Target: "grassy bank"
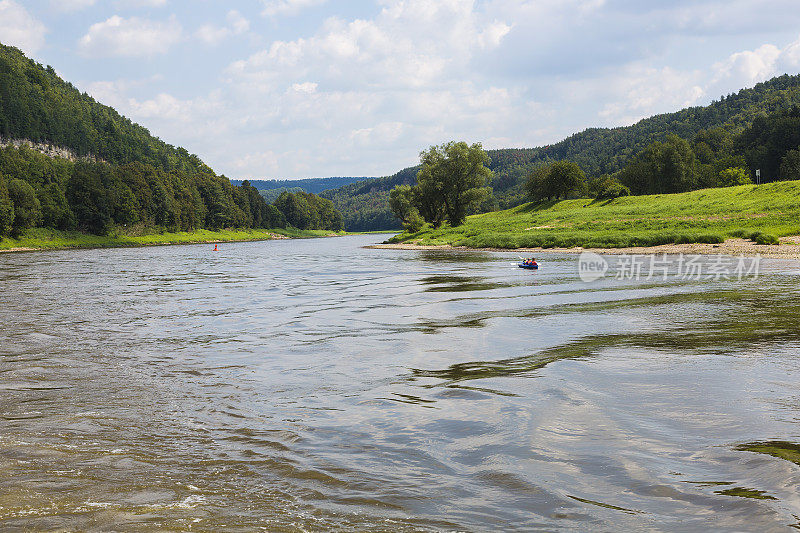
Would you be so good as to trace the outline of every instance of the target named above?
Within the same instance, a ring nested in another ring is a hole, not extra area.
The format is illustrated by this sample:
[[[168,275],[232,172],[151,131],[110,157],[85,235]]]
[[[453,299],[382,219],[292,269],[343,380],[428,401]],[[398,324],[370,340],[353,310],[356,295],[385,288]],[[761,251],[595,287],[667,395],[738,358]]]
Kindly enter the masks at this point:
[[[151,233],[139,231],[132,235],[118,230],[107,236],[99,236],[76,232],[66,232],[41,228],[27,230],[20,238],[3,238],[0,242],[0,250],[29,249],[59,249],[82,248],[127,247],[154,245],[184,244],[210,242],[229,242],[270,240],[278,238],[311,238],[331,235],[332,231],[320,230],[272,229],[228,229],[215,231],[209,230],[198,230],[190,232],[163,232]]]
[[[775,243],[779,237],[800,234],[800,180],[776,183],[694,191],[680,194],[628,197],[607,201],[595,201],[584,199],[523,205],[513,209],[468,217],[464,225],[454,228],[425,229],[417,234],[402,233],[388,242],[510,249],[519,248],[554,247],[619,248],[689,243],[719,243],[730,237],[748,238],[764,244]]]

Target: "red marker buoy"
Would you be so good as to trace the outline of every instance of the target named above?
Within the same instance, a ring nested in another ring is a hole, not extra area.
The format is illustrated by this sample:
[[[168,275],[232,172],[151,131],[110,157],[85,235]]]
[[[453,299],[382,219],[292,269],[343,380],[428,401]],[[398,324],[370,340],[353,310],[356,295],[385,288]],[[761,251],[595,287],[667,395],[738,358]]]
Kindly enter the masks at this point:
[[[215,247],[213,251],[218,251],[218,246],[219,245],[215,244]]]

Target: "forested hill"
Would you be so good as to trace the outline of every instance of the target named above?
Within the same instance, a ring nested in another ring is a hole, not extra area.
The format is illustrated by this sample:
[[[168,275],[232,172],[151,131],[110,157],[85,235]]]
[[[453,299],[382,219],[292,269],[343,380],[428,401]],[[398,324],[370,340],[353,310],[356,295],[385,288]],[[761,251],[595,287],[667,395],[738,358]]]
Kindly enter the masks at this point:
[[[26,57],[18,49],[0,44],[0,238],[22,236],[33,228],[88,232],[99,234],[116,233],[142,235],[155,232],[229,228],[284,228],[289,223],[300,229],[342,230],[341,217],[329,201],[307,193],[283,195],[280,199],[286,212],[266,202],[255,188],[246,183],[236,187],[225,177],[216,174],[196,156],[153,137],[148,131],[59,78],[52,67],[45,67]]]
[[[199,172],[209,170],[198,157],[181,148],[170,145],[151,135],[149,131],[116,112],[113,108],[100,104],[87,94],[81,92],[70,83],[61,79],[50,66],[45,67],[28,58],[18,49],[0,44],[0,136],[6,139],[26,139],[36,143],[48,143],[70,150],[79,156],[89,156],[118,165],[135,162],[147,164],[165,171]]]
[[[512,207],[525,201],[522,186],[527,175],[536,167],[547,161],[568,159],[579,164],[590,177],[620,171],[628,160],[654,141],[663,140],[671,133],[689,141],[701,131],[720,127],[732,133],[742,132],[756,118],[800,105],[800,75],[784,75],[722,98],[707,106],[686,108],[677,112],[653,116],[628,127],[587,129],[553,145],[528,149],[510,149],[492,150],[488,152],[492,160],[494,199],[498,208]],[[388,193],[396,185],[414,183],[417,168],[411,167],[391,176],[356,183],[323,193],[323,197],[330,198],[341,212],[348,230],[373,230],[399,228],[388,209]]]
[[[315,178],[291,180],[292,179],[278,180],[250,180],[249,183],[259,191],[276,190],[284,190],[301,189],[305,192],[309,193],[318,194],[327,190],[339,188],[353,183],[371,179],[368,177],[330,177],[328,178]],[[235,185],[241,185],[243,180],[230,180]]]

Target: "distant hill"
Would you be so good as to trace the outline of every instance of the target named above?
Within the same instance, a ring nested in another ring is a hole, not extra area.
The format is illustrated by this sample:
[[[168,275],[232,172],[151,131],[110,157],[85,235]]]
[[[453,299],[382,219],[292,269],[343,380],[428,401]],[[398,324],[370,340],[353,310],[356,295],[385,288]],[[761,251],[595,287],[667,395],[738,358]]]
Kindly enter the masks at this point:
[[[291,180],[292,179],[280,180],[250,180],[250,184],[258,190],[263,191],[278,189],[300,189],[309,193],[318,194],[324,191],[339,188],[360,181],[369,180],[369,177],[331,177],[327,178],[315,178]],[[244,180],[230,180],[235,185],[241,185]]]
[[[0,44],[0,240],[7,235],[20,236],[34,227],[105,234],[114,231],[144,234],[166,230],[187,231],[210,228],[281,228],[286,226],[288,217],[274,206],[268,204],[254,187],[233,186],[227,178],[216,174],[196,156],[184,149],[167,144],[110,107],[101,104],[57,76],[53,68],[36,63],[16,48]],[[321,199],[312,206],[304,197],[305,204],[294,210],[306,215],[304,229],[341,229],[341,218]],[[324,216],[313,217],[316,211],[324,211]]]
[[[548,161],[567,159],[577,162],[590,177],[619,171],[629,159],[654,141],[663,140],[671,133],[689,141],[702,130],[721,127],[732,133],[740,133],[757,118],[800,105],[800,75],[783,75],[724,97],[706,106],[693,107],[644,119],[631,126],[614,128],[590,128],[552,145],[527,149],[504,149],[488,151],[494,176],[491,184],[499,208],[515,207],[525,201],[522,186],[526,177],[534,168]],[[388,193],[396,185],[414,183],[417,167],[410,167],[390,176],[358,182],[325,192],[321,196],[331,199],[341,212],[348,230],[361,231],[400,228],[388,209]]]
[[[119,165],[136,162],[143,163],[168,171],[198,172],[210,170],[198,157],[179,147],[172,146],[151,135],[148,130],[120,114],[112,108],[99,103],[86,93],[82,93],[70,83],[59,78],[51,66],[45,67],[28,58],[19,49],[0,44],[0,136],[6,140],[23,139],[36,143],[45,143],[71,150],[78,157],[88,156]]]

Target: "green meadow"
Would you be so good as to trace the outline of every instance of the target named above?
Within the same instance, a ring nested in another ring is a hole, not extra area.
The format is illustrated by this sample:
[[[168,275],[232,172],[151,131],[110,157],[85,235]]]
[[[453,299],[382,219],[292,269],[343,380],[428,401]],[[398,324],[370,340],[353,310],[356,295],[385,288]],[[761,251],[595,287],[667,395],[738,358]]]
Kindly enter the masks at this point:
[[[189,232],[133,232],[127,233],[117,230],[106,236],[91,235],[79,232],[67,232],[44,228],[34,228],[28,230],[18,238],[3,238],[0,242],[0,250],[25,249],[59,249],[82,248],[127,247],[215,242],[233,242],[267,240],[283,237],[294,238],[310,238],[341,234],[325,230],[265,229],[227,229],[215,231],[211,230],[197,230]]]
[[[719,243],[731,237],[748,238],[760,244],[776,244],[780,237],[800,234],[800,181],[784,181],[775,183],[700,190],[677,194],[623,197],[604,201],[580,199],[522,205],[508,210],[470,216],[463,225],[453,228],[446,226],[435,229],[428,227],[417,233],[403,233],[392,238],[389,242],[505,249],[529,247],[566,247],[613,248],[690,243]]]

